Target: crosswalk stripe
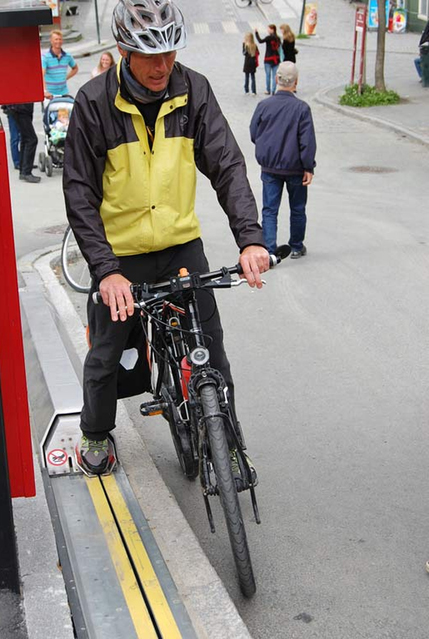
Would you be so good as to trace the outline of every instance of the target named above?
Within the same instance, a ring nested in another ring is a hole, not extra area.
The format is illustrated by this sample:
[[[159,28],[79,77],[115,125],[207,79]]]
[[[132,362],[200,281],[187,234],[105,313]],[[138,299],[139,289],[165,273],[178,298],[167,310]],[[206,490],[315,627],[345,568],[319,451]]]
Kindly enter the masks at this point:
[[[239,31],[237,25],[232,21],[224,21],[223,23],[222,21],[222,26],[225,33],[231,33],[229,34],[236,33],[234,34],[239,33]]]

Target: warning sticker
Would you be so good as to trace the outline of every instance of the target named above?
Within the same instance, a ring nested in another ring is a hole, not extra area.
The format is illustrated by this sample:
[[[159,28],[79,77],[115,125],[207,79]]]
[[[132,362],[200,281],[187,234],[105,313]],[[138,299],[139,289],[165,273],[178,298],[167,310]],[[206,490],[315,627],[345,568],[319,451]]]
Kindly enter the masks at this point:
[[[50,451],[47,456],[48,463],[55,466],[60,466],[66,463],[68,459],[68,455],[67,454],[64,450],[59,449],[55,449],[51,451]]]

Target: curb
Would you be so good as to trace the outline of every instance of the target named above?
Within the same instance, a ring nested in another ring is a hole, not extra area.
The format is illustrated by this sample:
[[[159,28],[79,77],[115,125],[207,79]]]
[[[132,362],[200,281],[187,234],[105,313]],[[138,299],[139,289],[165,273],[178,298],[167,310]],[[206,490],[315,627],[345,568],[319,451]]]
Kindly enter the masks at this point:
[[[144,505],[144,512],[160,550],[174,580],[200,639],[252,639],[250,634],[227,591],[205,554],[177,503],[165,484],[146,448],[145,443],[129,418],[124,403],[118,401],[116,441],[121,455],[121,462],[138,501]],[[21,258],[18,264],[20,272],[33,273],[35,279],[27,280],[27,288],[33,285],[43,286],[46,293],[45,302],[55,308],[56,315],[81,362],[85,357],[87,349],[84,327],[65,289],[58,280],[51,267],[51,262],[59,252],[57,246],[52,249],[41,249]],[[49,635],[50,639],[62,639],[61,635]],[[33,638],[49,634],[30,634]],[[139,463],[134,463],[137,455]]]
[[[414,141],[429,147],[429,138],[420,135],[408,128],[385,119],[369,115],[366,113],[362,113],[360,109],[354,109],[351,107],[347,107],[337,104],[327,95],[331,92],[337,89],[337,87],[330,87],[332,88],[323,89],[317,92],[313,97],[315,102],[349,117],[372,123],[377,126],[393,131]]]

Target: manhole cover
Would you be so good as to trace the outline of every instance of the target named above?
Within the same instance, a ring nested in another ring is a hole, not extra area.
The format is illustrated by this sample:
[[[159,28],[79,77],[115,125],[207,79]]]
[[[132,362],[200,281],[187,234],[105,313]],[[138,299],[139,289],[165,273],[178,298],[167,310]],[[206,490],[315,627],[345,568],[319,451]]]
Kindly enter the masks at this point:
[[[59,234],[63,235],[64,234],[67,227],[67,224],[62,224],[60,225],[56,225],[48,227],[41,229],[43,233],[50,234]]]
[[[355,166],[347,168],[350,172],[359,173],[377,173],[377,174],[398,172],[398,169],[393,168],[389,167],[375,166]]]

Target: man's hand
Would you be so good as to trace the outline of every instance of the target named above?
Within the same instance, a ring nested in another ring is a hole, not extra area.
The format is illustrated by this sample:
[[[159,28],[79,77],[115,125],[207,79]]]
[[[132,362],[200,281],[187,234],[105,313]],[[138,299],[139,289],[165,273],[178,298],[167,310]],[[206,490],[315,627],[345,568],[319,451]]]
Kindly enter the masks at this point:
[[[102,280],[99,288],[104,304],[110,307],[111,319],[114,321],[120,320],[125,321],[127,317],[133,315],[134,311],[134,302],[131,294],[130,287],[131,282],[120,274],[112,274]]]
[[[311,184],[313,178],[313,174],[310,172],[305,171],[304,173],[302,185],[307,186]]]
[[[261,279],[260,274],[268,270],[269,270],[269,256],[268,252],[264,247],[256,245],[250,245],[244,249],[240,256],[239,261],[243,271],[243,275],[239,277],[245,278],[251,287],[257,286],[257,288],[262,288],[263,285]]]

